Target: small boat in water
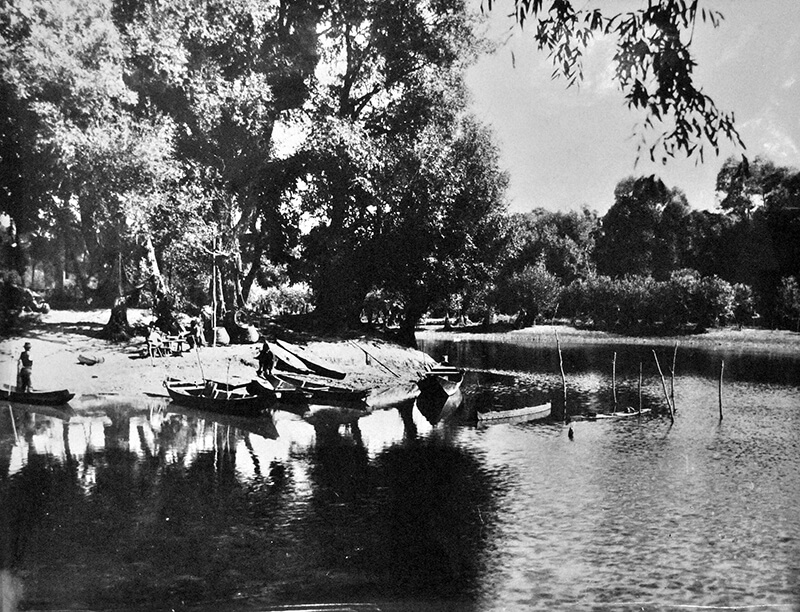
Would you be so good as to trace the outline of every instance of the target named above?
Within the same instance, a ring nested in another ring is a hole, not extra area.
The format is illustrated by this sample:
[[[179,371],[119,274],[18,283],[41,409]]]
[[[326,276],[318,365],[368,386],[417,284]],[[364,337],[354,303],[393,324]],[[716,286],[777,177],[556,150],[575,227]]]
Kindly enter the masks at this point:
[[[353,389],[341,386],[332,385],[300,377],[287,375],[282,373],[274,376],[283,382],[293,386],[308,395],[310,401],[317,404],[327,405],[350,404],[365,403],[369,390],[367,389]]]
[[[260,375],[249,383],[246,388],[249,393],[263,397],[272,402],[276,402],[286,404],[306,404],[310,399],[310,394],[300,389],[295,385],[288,382],[274,375]]]
[[[636,410],[612,412],[613,413],[590,413],[586,415],[586,420],[618,419],[634,417],[650,413],[651,409],[647,408],[640,411]]]
[[[424,373],[417,383],[421,393],[436,393],[443,392],[447,395],[453,395],[460,387],[465,375],[465,371],[461,369],[446,365],[437,365]]]
[[[0,388],[0,399],[9,401],[35,405],[59,406],[68,403],[74,396],[74,394],[65,389],[48,391],[30,391],[26,392],[18,391],[15,386],[4,384]]]
[[[272,403],[269,398],[252,393],[245,388],[249,383],[241,385],[234,385],[210,380],[199,382],[193,382],[169,379],[163,383],[172,401],[179,405],[200,410],[205,410],[227,414],[243,416],[257,416],[263,413]]]
[[[516,423],[527,422],[542,419],[550,416],[552,407],[550,401],[543,404],[508,410],[484,412],[485,413],[477,412],[477,421],[482,424],[497,423]]]

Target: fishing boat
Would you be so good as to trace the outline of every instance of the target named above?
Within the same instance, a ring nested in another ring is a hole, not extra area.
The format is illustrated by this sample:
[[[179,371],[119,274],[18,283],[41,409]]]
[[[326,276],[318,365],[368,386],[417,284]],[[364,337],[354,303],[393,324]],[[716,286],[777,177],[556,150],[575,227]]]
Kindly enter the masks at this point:
[[[483,412],[485,413],[477,412],[477,418],[478,422],[483,424],[496,423],[516,423],[527,422],[542,419],[550,416],[552,408],[551,403],[548,402],[543,404],[508,410]]]
[[[306,404],[310,399],[310,394],[294,385],[274,375],[260,375],[249,383],[246,388],[249,393],[266,398],[270,401],[285,404]]]
[[[33,405],[58,406],[68,403],[74,396],[74,394],[65,389],[60,390],[42,391],[31,391],[25,392],[17,390],[16,386],[4,384],[0,388],[0,398],[5,400]]]
[[[261,395],[254,394],[244,388],[250,384],[234,385],[208,380],[200,382],[193,382],[169,379],[163,383],[171,399],[176,404],[190,408],[241,416],[257,416],[263,413],[271,403],[270,399]]]
[[[313,373],[330,379],[341,380],[346,377],[346,373],[338,369],[313,355],[308,351],[300,347],[288,343],[276,338],[276,344],[283,349],[298,359]]]
[[[634,417],[644,414],[650,413],[651,409],[647,408],[640,411],[636,410],[612,412],[613,413],[591,413],[586,416],[587,420],[617,419],[620,419]]]
[[[421,393],[436,393],[443,392],[447,395],[453,395],[460,387],[465,374],[464,370],[446,365],[437,365],[424,373],[417,383]]]
[[[280,373],[274,376],[283,382],[294,386],[307,394],[312,402],[325,405],[352,404],[364,403],[369,392],[369,389],[353,389],[341,386],[333,385],[329,385],[325,383]]]

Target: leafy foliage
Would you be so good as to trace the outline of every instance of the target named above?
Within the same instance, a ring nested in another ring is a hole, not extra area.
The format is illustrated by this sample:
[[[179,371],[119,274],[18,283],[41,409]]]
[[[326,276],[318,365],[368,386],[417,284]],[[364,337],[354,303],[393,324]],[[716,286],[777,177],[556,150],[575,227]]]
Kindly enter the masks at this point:
[[[701,8],[699,0],[652,0],[636,10],[618,13],[618,5],[613,3],[606,9],[567,0],[513,0],[513,16],[520,27],[531,30],[539,48],[548,52],[553,64],[553,77],[564,77],[570,86],[581,82],[583,75],[583,56],[590,42],[597,37],[611,37],[615,42],[614,75],[630,108],[643,110],[646,114],[645,129],[662,127],[654,142],[649,142],[643,133],[639,147],[641,153],[645,148],[651,160],[664,160],[681,152],[689,157],[697,155],[702,162],[707,144],[718,154],[720,136],[742,145],[732,114],[720,111],[713,100],[696,85],[694,79],[695,62],[690,51],[693,32],[699,21],[717,27],[723,18],[720,12]],[[492,0],[485,0],[485,5],[490,11],[496,2]]]

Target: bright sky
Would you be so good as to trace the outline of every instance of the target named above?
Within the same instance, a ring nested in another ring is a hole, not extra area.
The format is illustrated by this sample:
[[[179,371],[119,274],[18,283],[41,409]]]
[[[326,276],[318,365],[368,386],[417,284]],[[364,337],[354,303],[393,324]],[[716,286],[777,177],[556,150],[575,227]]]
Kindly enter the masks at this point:
[[[716,30],[710,23],[698,23],[692,48],[696,60],[695,79],[723,111],[733,111],[747,149],[741,152],[725,142],[718,158],[708,146],[704,164],[677,158],[654,165],[645,153],[635,168],[637,139],[632,135],[640,116],[626,108],[622,95],[610,78],[611,42],[603,40],[593,43],[584,67],[585,81],[579,89],[567,89],[565,80],[550,80],[552,70],[545,53],[536,50],[529,33],[514,29],[511,40],[471,69],[468,80],[474,95],[474,109],[479,118],[493,127],[501,152],[501,162],[510,175],[509,201],[513,212],[523,212],[539,206],[552,210],[579,209],[584,203],[603,215],[612,204],[615,185],[626,176],[657,174],[670,187],[682,188],[693,208],[713,209],[716,205],[714,190],[716,175],[728,155],[766,156],[777,164],[800,168],[800,0],[701,0],[701,6],[721,11],[726,18]],[[514,21],[507,16],[512,0],[497,0],[489,16],[491,36],[503,39]],[[614,3],[585,0],[586,7],[607,6]],[[622,7],[633,4],[614,1]]]

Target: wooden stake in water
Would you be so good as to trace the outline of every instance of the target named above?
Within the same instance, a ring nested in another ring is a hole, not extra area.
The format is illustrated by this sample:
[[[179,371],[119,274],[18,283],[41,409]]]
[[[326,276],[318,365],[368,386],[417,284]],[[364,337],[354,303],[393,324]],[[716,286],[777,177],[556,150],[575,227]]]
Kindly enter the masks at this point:
[[[675,401],[674,397],[675,383],[675,379],[676,361],[678,346],[678,341],[676,341],[673,354],[672,366],[671,370],[670,393],[670,398],[674,411],[675,409]]]
[[[638,392],[638,401],[639,411],[641,414],[642,408],[642,363],[640,360],[639,367]]]
[[[724,360],[722,360],[720,369],[718,390],[719,396],[719,419],[722,420],[723,418],[723,406],[722,389],[723,383],[724,365]]]
[[[618,403],[617,399],[616,386],[616,363],[617,353],[615,352],[613,353],[612,368],[612,390],[614,407],[615,411]]]
[[[567,420],[567,391],[566,380],[563,365],[563,361],[561,349],[560,344],[560,340],[557,330],[556,332],[557,347],[559,358],[559,362],[560,370],[562,381],[563,392],[564,410],[564,419]]]
[[[662,370],[659,363],[657,355],[655,350],[653,350],[653,353],[659,374],[662,382],[662,386],[666,402],[669,408],[671,421],[674,422],[674,412],[673,407],[670,401],[669,395],[667,390],[666,383]]]

